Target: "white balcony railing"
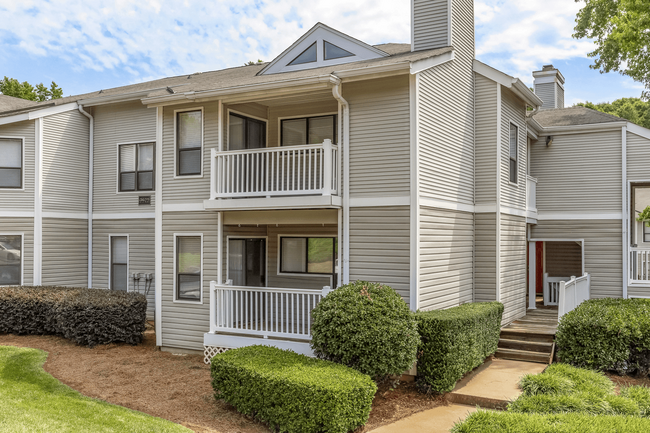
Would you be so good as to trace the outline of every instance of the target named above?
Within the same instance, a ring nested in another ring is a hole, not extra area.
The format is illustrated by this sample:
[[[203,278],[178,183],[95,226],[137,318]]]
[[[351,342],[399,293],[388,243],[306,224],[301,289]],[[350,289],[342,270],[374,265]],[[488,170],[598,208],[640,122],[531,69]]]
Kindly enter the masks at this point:
[[[332,144],[330,140],[326,140],[321,144],[277,147],[219,152],[213,148],[211,162],[211,199],[245,197],[265,197],[299,195],[338,195],[339,177],[338,146]]]
[[[650,283],[650,249],[630,248],[629,253],[629,261],[628,265],[629,279],[630,283]]]
[[[569,281],[564,281],[560,282],[558,308],[558,320],[562,318],[567,313],[571,311],[586,300],[590,299],[590,275],[586,273],[582,276],[577,278],[573,275]]]
[[[527,210],[533,212],[537,212],[536,197],[537,179],[527,175]]]
[[[218,285],[213,280],[210,284],[210,333],[222,333],[245,334],[266,337],[276,337],[305,340],[311,340],[311,312],[324,296],[331,291],[329,287],[325,287],[321,290],[250,287]]]

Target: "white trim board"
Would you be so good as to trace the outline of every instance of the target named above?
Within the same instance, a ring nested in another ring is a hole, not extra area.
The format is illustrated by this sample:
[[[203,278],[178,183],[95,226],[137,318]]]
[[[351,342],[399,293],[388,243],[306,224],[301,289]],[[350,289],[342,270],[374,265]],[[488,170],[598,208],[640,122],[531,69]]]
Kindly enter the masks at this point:
[[[579,212],[575,213],[561,212],[538,212],[538,216],[537,219],[541,221],[544,220],[621,220],[623,215],[619,212]]]
[[[202,200],[201,202],[187,203],[163,203],[161,207],[162,207],[162,212],[185,212],[206,211],[204,204]]]
[[[71,103],[55,106],[51,106],[46,108],[6,117],[0,119],[0,125],[38,119],[47,116],[61,113],[78,109],[78,104],[75,102]]]
[[[645,128],[630,122],[628,122],[626,126],[627,126],[627,132],[629,132],[647,139],[650,139],[650,129]]]
[[[399,196],[395,197],[364,197],[350,198],[350,207],[370,207],[393,206],[405,206],[410,205],[411,199],[409,196]]]
[[[455,58],[455,51],[451,51],[432,57],[415,61],[410,64],[410,74],[416,74],[431,68],[454,60]]]
[[[110,220],[141,219],[155,219],[155,212],[143,212],[139,213],[93,213],[92,218],[94,220]]]
[[[426,207],[458,211],[474,213],[475,211],[475,206],[467,204],[432,198],[424,196],[420,196],[419,203],[421,207]]]

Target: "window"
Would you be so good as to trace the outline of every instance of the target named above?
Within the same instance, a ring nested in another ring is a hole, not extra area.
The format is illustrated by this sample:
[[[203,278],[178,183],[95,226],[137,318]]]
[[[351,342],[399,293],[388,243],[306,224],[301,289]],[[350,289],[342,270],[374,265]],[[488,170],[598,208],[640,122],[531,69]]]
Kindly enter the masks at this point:
[[[176,300],[201,301],[201,277],[202,259],[201,255],[202,245],[202,240],[201,236],[176,236],[176,288]]]
[[[281,146],[288,146],[310,144],[320,144],[326,139],[330,139],[332,143],[336,143],[335,136],[336,138],[336,115],[329,115],[325,116],[287,119],[281,121]]]
[[[154,143],[145,143],[143,144],[127,144],[119,146],[119,165],[120,169],[119,180],[119,191],[149,191],[154,189]]]
[[[266,284],[266,239],[262,238],[236,239],[228,239],[228,279],[232,280],[234,286],[245,286],[264,287]]]
[[[110,236],[110,286],[111,290],[128,291],[128,238],[125,236]]]
[[[202,141],[203,137],[202,130],[202,110],[189,111],[177,113],[177,176],[194,175],[202,175]]]
[[[334,274],[335,270],[335,263],[337,259],[337,239],[330,237],[281,237],[280,242],[280,272],[290,273]]]
[[[22,174],[23,149],[22,140],[18,139],[0,139],[0,188],[22,188],[23,172]]]
[[[0,235],[0,285],[22,285],[22,235]]]
[[[266,123],[263,121],[243,116],[238,114],[229,113],[229,150],[256,149],[266,147]]]
[[[647,227],[645,222],[642,222],[643,228],[643,242],[650,242],[650,227]]]
[[[317,49],[316,42],[315,42],[310,46],[293,60],[287,65],[296,65],[315,62],[317,61]]]
[[[326,41],[323,41],[324,45],[324,59],[329,60],[347,57],[354,56],[354,54],[337,46]]]
[[[509,139],[510,143],[509,148],[509,163],[510,161],[509,170],[509,179],[511,183],[517,183],[518,178],[517,175],[517,169],[518,165],[517,161],[518,157],[518,127],[511,123],[510,126],[510,135]]]

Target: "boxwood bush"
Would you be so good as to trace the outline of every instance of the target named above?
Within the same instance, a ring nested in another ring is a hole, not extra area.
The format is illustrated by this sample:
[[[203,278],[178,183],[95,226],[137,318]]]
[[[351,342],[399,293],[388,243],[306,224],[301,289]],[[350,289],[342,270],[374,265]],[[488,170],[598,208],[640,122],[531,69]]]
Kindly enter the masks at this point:
[[[136,345],[142,341],[146,320],[147,301],[144,295],[110,290],[60,287],[26,287],[12,286],[0,288],[0,333],[29,334],[51,334],[60,335],[82,345],[92,346],[116,342],[123,342]]]
[[[421,340],[418,350],[417,379],[421,390],[437,393],[444,393],[452,390],[459,379],[466,373],[483,363],[486,357],[496,352],[500,333],[501,321],[504,308],[500,302],[490,302],[488,303],[471,303],[444,310],[437,310],[415,313]]]
[[[366,423],[368,419],[373,398],[377,388],[370,377],[345,366],[266,346],[250,346],[231,350],[213,357],[211,364],[212,385],[217,399],[223,399],[241,412],[269,424],[272,430],[283,432],[334,432],[347,433]]]
[[[312,312],[313,321],[311,346],[318,358],[333,361],[356,369],[376,379],[380,379],[388,375],[398,375],[411,368],[416,359],[416,351],[419,338],[417,331],[417,325],[408,306],[398,293],[388,286],[364,281],[357,281],[338,288],[323,299]]]
[[[622,374],[633,374],[647,375],[650,371],[650,299],[616,299],[606,298],[585,301],[575,309],[563,316],[559,323],[556,338],[559,359],[563,362],[582,367],[601,370],[614,370]]]

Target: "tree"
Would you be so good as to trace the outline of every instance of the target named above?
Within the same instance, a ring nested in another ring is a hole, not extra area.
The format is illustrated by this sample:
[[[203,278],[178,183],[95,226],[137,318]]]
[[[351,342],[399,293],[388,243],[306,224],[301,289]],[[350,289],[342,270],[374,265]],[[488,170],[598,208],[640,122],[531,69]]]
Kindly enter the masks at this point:
[[[37,84],[35,87],[26,81],[21,83],[17,79],[5,77],[0,82],[0,93],[9,96],[40,102],[52,99],[58,99],[62,97],[63,93],[62,89],[52,80],[51,84],[49,89],[41,83]]]
[[[595,39],[596,49],[587,55],[596,58],[590,68],[600,70],[601,73],[616,71],[644,84],[645,88],[641,98],[648,99],[650,95],[650,53],[648,49],[650,41],[650,0],[575,0],[576,2],[585,1],[585,5],[577,14],[574,38],[586,38]]]
[[[621,98],[609,103],[601,103],[595,104],[590,102],[578,103],[577,105],[592,109],[617,116],[626,119],[643,127],[650,128],[650,101],[644,101],[638,98]]]

